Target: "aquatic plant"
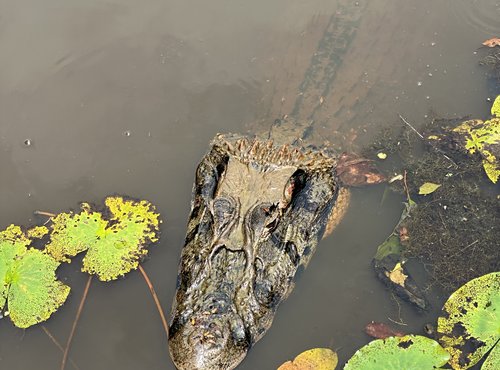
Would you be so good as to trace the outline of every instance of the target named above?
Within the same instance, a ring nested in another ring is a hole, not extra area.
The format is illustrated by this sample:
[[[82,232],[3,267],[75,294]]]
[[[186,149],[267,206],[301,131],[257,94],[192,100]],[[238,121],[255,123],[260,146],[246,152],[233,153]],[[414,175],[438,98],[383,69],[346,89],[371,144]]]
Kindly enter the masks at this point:
[[[491,108],[491,114],[493,117],[497,117],[500,118],[500,95],[498,96],[497,96]]]
[[[450,357],[449,353],[439,345],[439,343],[427,337],[416,335],[408,335],[400,337],[390,337],[386,339],[378,339],[369,343],[357,351],[345,365],[344,370],[386,370],[393,369],[418,370],[438,368],[446,364]]]
[[[439,341],[451,355],[450,363],[454,369],[465,369],[474,365],[487,353],[491,350],[481,369],[500,369],[500,347],[498,343],[500,339],[500,272],[494,272],[472,280],[461,287],[450,296],[443,308],[443,316],[438,319],[438,327]]]
[[[338,361],[338,357],[336,353],[330,349],[326,348],[315,348],[303,352],[295,357],[293,361],[288,361],[282,364],[277,370],[333,370],[336,368]]]
[[[19,226],[11,225],[4,230],[0,232],[0,312],[8,306],[9,315],[14,325],[20,328],[26,328],[46,320],[67,300],[70,288],[57,279],[55,273],[60,263],[43,251],[30,247],[33,239],[43,237],[49,230],[45,227],[35,227],[24,232]]]
[[[464,122],[452,131],[463,134],[464,145],[470,154],[478,153],[483,157],[482,161],[484,169],[488,177],[493,183],[497,182],[500,176],[500,158],[497,158],[498,152],[500,145],[500,96],[495,99],[491,109],[491,113],[493,117],[489,120],[484,121],[480,120],[469,120]]]
[[[114,280],[132,270],[137,268],[139,262],[147,253],[147,245],[158,240],[159,220],[159,215],[152,204],[144,200],[138,201],[127,199],[117,196],[112,196],[105,199],[106,209],[102,212],[95,210],[87,203],[82,203],[80,213],[60,213],[54,217],[49,242],[46,247],[47,251],[57,260],[67,262],[80,252],[87,251],[83,261],[82,271],[97,275],[101,281],[107,281]]]

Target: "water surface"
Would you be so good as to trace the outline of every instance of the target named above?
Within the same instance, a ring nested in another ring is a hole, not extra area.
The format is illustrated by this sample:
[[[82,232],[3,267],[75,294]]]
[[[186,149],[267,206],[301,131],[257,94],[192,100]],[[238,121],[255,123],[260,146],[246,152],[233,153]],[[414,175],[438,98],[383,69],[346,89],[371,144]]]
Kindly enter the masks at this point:
[[[102,1],[22,0],[14,2],[0,1],[0,227],[41,222],[33,216],[34,209],[55,212],[77,208],[80,201],[99,202],[107,195],[117,193],[148,199],[156,204],[164,219],[161,241],[144,264],[167,312],[170,308],[188,213],[194,170],[216,132],[242,132],[264,127],[278,117],[291,112],[305,74],[331,17],[357,14],[359,21],[325,96],[310,95],[304,109],[315,109],[316,133],[327,140],[356,136],[365,143],[382,127],[400,125],[398,113],[418,127],[431,111],[443,116],[484,116],[490,107],[486,99],[492,94],[484,70],[477,65],[483,51],[477,49],[483,40],[500,35],[500,6],[498,1],[407,0],[337,1],[315,0],[196,1],[192,0]],[[401,198],[395,194],[381,204],[384,186],[355,190],[350,211],[335,233],[323,242],[287,302],[281,305],[271,330],[252,350],[240,369],[271,369],[306,349],[319,346],[337,349],[342,363],[370,339],[362,331],[369,321],[404,321],[403,330],[420,334],[423,323],[435,320],[435,310],[425,315],[404,304],[398,303],[374,276],[369,264],[377,246],[391,232],[401,213]],[[116,283],[93,283],[69,356],[82,370],[173,369],[167,350],[167,342],[150,294],[140,275],[134,272]],[[8,320],[0,320],[0,368],[14,370],[59,368],[61,353],[38,326],[24,331],[14,328]],[[45,325],[62,343],[67,339],[86,279],[76,262],[60,269],[58,275],[73,287],[69,301]],[[444,297],[432,297],[436,308]],[[348,139],[334,145],[350,146]]]

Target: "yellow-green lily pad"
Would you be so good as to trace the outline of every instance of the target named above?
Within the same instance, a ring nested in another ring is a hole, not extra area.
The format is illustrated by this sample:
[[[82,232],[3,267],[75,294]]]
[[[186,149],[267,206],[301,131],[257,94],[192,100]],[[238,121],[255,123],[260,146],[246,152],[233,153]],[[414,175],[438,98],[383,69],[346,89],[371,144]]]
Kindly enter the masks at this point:
[[[443,317],[438,318],[438,332],[440,336],[439,341],[450,353],[452,357],[450,363],[454,369],[465,369],[474,365],[489,351],[495,346],[490,356],[494,355],[492,359],[487,359],[484,366],[489,366],[498,369],[499,357],[498,341],[500,340],[500,272],[494,272],[472,280],[461,287],[453,293],[443,307]]]
[[[466,150],[471,154],[478,152],[482,157],[483,167],[489,179],[494,183],[496,183],[500,177],[500,158],[496,158],[496,152],[500,143],[500,117],[495,117],[483,122],[482,120],[470,120],[464,122],[453,130],[458,133],[463,135],[465,141],[464,145]],[[492,109],[492,113],[496,113],[496,108]],[[495,101],[494,107],[498,103]]]
[[[104,213],[105,217],[100,212],[93,210],[89,204],[83,203],[82,210],[79,214],[69,213],[61,213],[54,218],[50,242],[46,246],[47,251],[59,261],[69,262],[70,258],[83,251],[87,251],[83,261],[82,271],[97,275],[101,281],[107,281],[114,280],[132,270],[137,268],[140,261],[147,253],[147,245],[158,240],[159,228],[159,215],[151,203],[144,200],[139,201],[127,199],[117,196],[105,198],[106,209]]]
[[[420,186],[419,191],[419,195],[427,195],[432,193],[436,191],[441,185],[442,184],[437,184],[429,182],[427,182]]]
[[[447,363],[450,356],[436,341],[426,337],[415,335],[409,335],[401,337],[391,337],[384,339],[374,340],[357,351],[345,365],[344,370],[422,370],[439,368]]]
[[[497,96],[492,106],[491,111],[492,116],[500,118],[500,95],[498,96]]]
[[[336,367],[338,362],[338,358],[336,353],[330,349],[326,348],[314,348],[301,353],[292,361],[288,361],[281,365],[277,370],[334,370]]]
[[[6,229],[0,232],[0,311],[5,309],[7,305],[12,322],[18,327],[25,328],[46,320],[64,303],[71,289],[56,279],[55,272],[60,263],[55,260],[49,255],[37,249],[27,247],[32,243],[28,236],[40,237],[46,234],[47,228],[39,227],[23,232],[19,226],[11,225]]]

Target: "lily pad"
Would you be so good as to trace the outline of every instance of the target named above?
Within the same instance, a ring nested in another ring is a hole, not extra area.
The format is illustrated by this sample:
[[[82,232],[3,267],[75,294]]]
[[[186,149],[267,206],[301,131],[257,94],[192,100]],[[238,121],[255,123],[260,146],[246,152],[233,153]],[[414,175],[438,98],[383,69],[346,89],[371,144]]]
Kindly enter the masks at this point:
[[[420,186],[419,191],[419,195],[427,195],[432,193],[438,189],[438,188],[442,185],[433,183],[427,182]]]
[[[443,307],[444,316],[438,319],[438,332],[440,336],[439,341],[450,353],[452,357],[450,363],[454,369],[465,369],[474,365],[489,351],[495,346],[491,354],[494,358],[486,360],[485,366],[494,362],[494,369],[500,368],[498,342],[500,338],[500,272],[494,272],[472,280],[461,287],[453,293]]]
[[[56,279],[55,271],[60,264],[47,254],[37,249],[28,248],[32,241],[27,236],[40,237],[46,234],[47,228],[39,227],[23,232],[19,226],[12,225],[0,233],[0,310],[4,310],[7,305],[12,322],[18,327],[25,328],[46,320],[64,303],[71,289]]]
[[[140,261],[147,253],[147,245],[158,240],[159,226],[159,214],[155,212],[155,208],[149,201],[137,201],[115,196],[106,198],[105,202],[107,219],[99,212],[95,210],[87,203],[83,203],[81,214],[61,213],[54,218],[50,242],[46,246],[47,251],[59,261],[69,262],[70,258],[83,251],[87,251],[83,261],[82,271],[97,275],[101,281],[107,281],[114,280],[132,270],[137,268]]]
[[[493,183],[497,182],[500,176],[500,160],[497,156],[498,147],[500,146],[500,117],[494,118],[483,122],[482,120],[471,120],[463,122],[460,126],[456,127],[453,131],[464,135],[465,144],[464,145],[466,150],[471,154],[478,152],[482,157],[483,167],[488,177]],[[497,109],[496,107],[497,101],[492,108],[492,113],[496,115]]]
[[[374,340],[357,351],[344,367],[344,370],[398,370],[402,369],[409,370],[421,370],[439,368],[447,363],[450,356],[437,342],[426,337],[414,335],[409,335],[401,337],[390,337],[386,339],[382,339]]]
[[[494,116],[500,118],[500,95],[498,96],[497,96],[492,106],[491,111],[492,116]]]
[[[336,353],[330,349],[326,348],[314,348],[301,353],[292,361],[288,361],[281,365],[277,370],[334,370],[336,367],[338,362],[338,358]]]

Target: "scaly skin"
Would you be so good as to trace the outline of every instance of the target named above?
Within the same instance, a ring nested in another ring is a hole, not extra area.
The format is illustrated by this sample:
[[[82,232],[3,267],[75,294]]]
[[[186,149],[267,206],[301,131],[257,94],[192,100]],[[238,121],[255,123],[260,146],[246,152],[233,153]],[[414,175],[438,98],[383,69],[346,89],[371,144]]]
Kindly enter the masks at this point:
[[[307,151],[287,145],[278,147],[267,141],[249,140],[235,135],[221,136],[214,140],[210,151],[198,166],[188,230],[180,264],[178,286],[172,314],[169,344],[171,356],[178,369],[233,369],[242,361],[251,345],[258,341],[271,326],[277,307],[288,295],[293,288],[293,280],[297,270],[306,266],[323,234],[339,193],[339,184],[334,172],[336,161],[318,151]]]

